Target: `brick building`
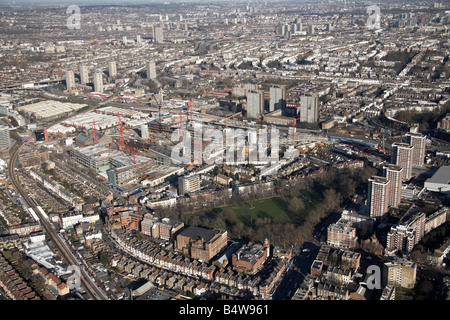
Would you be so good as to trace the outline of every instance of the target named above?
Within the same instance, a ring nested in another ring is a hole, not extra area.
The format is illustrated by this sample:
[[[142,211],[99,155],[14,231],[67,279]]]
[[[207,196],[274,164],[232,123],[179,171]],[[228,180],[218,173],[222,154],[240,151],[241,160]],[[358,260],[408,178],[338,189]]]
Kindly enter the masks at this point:
[[[240,272],[246,272],[250,274],[256,273],[269,256],[270,245],[266,238],[265,244],[255,243],[249,243],[246,245],[244,245],[235,252],[232,256],[231,262],[233,270]]]
[[[227,232],[214,229],[209,229],[191,226],[184,229],[176,236],[176,250],[189,255],[193,259],[203,260],[207,262],[210,260],[226,246],[227,242]]]

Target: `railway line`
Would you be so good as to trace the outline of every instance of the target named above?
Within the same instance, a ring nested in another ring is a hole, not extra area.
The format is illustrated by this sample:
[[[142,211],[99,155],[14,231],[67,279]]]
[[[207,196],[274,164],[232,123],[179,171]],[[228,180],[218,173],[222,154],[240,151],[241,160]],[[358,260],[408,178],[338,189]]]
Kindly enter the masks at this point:
[[[27,191],[23,188],[17,178],[15,170],[15,165],[22,143],[18,141],[13,147],[12,154],[8,166],[9,177],[17,193],[20,194],[28,207],[28,212],[32,215],[34,219],[38,219],[47,234],[53,242],[69,265],[74,265],[80,267],[80,282],[90,296],[95,300],[108,300],[108,298],[105,294],[92,280],[86,273],[72,252],[58,235],[55,226],[50,221],[47,214],[45,212],[36,202],[36,201],[29,196]]]

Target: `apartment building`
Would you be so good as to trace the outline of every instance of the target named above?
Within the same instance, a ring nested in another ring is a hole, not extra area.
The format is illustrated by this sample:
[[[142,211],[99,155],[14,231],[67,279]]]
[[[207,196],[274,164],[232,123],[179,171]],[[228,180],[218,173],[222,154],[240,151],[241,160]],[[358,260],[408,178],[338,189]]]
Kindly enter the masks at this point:
[[[432,215],[428,216],[425,222],[425,233],[427,233],[443,224],[448,220],[448,216],[450,212],[450,209],[447,207],[445,207],[441,209],[432,214]]]
[[[147,79],[156,79],[157,75],[156,70],[156,65],[154,60],[147,62],[146,67],[146,75]]]
[[[110,77],[115,77],[117,74],[117,68],[116,61],[109,61],[108,64],[108,73]]]
[[[389,198],[388,203],[389,207],[398,207],[401,201],[401,196],[403,176],[403,169],[401,166],[393,165],[388,165],[383,167],[384,175],[389,181]]]
[[[188,193],[196,191],[200,189],[200,176],[198,175],[188,175],[190,176],[185,176],[179,177],[178,182],[178,194],[180,195],[184,195]]]
[[[327,244],[331,246],[346,248],[355,248],[357,244],[356,228],[351,226],[351,224],[347,222],[347,223],[338,222],[328,226],[327,231]]]
[[[368,202],[370,217],[377,218],[381,217],[388,211],[389,201],[389,189],[390,181],[384,177],[374,176],[369,179]]]
[[[416,280],[416,274],[417,266],[415,263],[402,259],[397,259],[385,263],[383,269],[383,276],[384,286],[389,285],[389,286],[409,288],[414,288]]]
[[[250,118],[258,119],[259,118],[263,115],[264,111],[264,92],[261,90],[247,90],[247,117]]]
[[[95,72],[94,75],[93,79],[94,91],[99,93],[103,92],[103,74],[100,72]]]
[[[318,121],[319,109],[319,99],[318,94],[314,94],[310,95],[300,96],[300,122],[316,123]]]
[[[426,149],[426,136],[418,133],[414,133],[410,132],[406,134],[406,142],[410,145],[414,147],[413,153],[413,157],[412,162],[413,166],[423,166],[424,164],[425,155]]]
[[[76,87],[74,71],[70,70],[66,70],[68,71],[65,71],[66,89],[69,90],[70,90]]]
[[[171,220],[167,218],[162,218],[156,217],[150,213],[144,214],[144,218],[141,223],[141,231],[143,234],[156,239],[169,240],[175,240],[176,236],[184,227],[184,223]]]
[[[286,87],[282,85],[278,85],[274,86],[271,86],[269,90],[270,97],[269,104],[269,112],[272,112],[276,110],[284,109],[286,105]]]
[[[83,85],[87,85],[85,84],[89,83],[89,71],[88,66],[84,65],[80,65],[80,83]]]
[[[400,224],[391,227],[391,229],[387,235],[386,250],[403,250],[407,252],[411,252],[416,244],[422,239],[425,232],[425,226],[426,216],[423,212],[415,215],[406,221]]]
[[[409,180],[412,176],[412,171],[414,151],[414,146],[404,143],[394,143],[392,146],[391,159],[391,163],[403,168],[403,181]]]

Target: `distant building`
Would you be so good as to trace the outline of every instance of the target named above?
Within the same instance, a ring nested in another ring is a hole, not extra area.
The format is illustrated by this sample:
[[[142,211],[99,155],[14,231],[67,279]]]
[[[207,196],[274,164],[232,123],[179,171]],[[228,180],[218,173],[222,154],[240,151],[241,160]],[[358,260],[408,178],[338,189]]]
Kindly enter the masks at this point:
[[[394,143],[392,146],[391,159],[391,163],[403,167],[403,181],[407,181],[412,177],[413,155],[414,150],[414,146],[404,143]]]
[[[103,92],[103,77],[102,73],[98,72],[94,73],[93,83],[94,85],[94,91],[97,92]]]
[[[426,136],[418,133],[414,133],[410,132],[406,134],[406,142],[414,147],[413,153],[413,157],[412,162],[413,166],[423,166],[424,164],[425,155],[426,149]]]
[[[10,131],[8,126],[5,122],[0,120],[0,150],[7,150],[10,148],[14,141],[13,140],[10,136]]]
[[[269,107],[269,112],[272,112],[276,110],[283,109],[286,107],[286,87],[281,85],[276,85],[278,86],[271,86],[269,90],[270,94]]]
[[[75,84],[75,79],[74,72],[72,70],[68,70],[65,72],[66,84],[66,88],[67,90],[71,90],[71,89],[75,88],[76,82]]]
[[[162,43],[164,42],[163,29],[162,27],[158,27],[154,26],[153,29],[153,41],[156,43]]]
[[[250,118],[258,119],[263,115],[264,111],[264,94],[262,90],[247,90],[247,117]]]
[[[116,61],[109,61],[108,64],[108,73],[110,77],[116,77],[117,73],[117,68]]]
[[[146,67],[146,73],[147,79],[155,79],[157,76],[156,69],[156,65],[154,61],[148,61]]]
[[[368,202],[370,217],[376,218],[381,217],[388,211],[389,199],[389,189],[390,181],[384,177],[374,176],[369,179]]]
[[[87,85],[85,84],[89,83],[89,70],[87,66],[85,65],[81,65],[80,68],[80,83],[83,85]]]
[[[403,169],[401,166],[393,165],[388,165],[383,167],[384,172],[384,176],[389,180],[389,203],[388,201],[390,207],[398,207],[401,201],[401,196],[403,176]]]
[[[315,123],[319,122],[318,121],[319,107],[319,99],[317,94],[312,94],[314,95],[309,95],[301,96],[300,99],[300,122]]]

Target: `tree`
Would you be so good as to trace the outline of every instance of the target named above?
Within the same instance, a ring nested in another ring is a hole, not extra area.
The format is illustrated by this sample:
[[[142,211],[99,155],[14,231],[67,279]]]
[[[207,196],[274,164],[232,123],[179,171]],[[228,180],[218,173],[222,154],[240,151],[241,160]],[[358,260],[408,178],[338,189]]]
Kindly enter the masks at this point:
[[[293,197],[289,202],[288,206],[288,210],[291,214],[296,215],[300,213],[301,211],[305,209],[305,205],[302,199],[298,197]]]

